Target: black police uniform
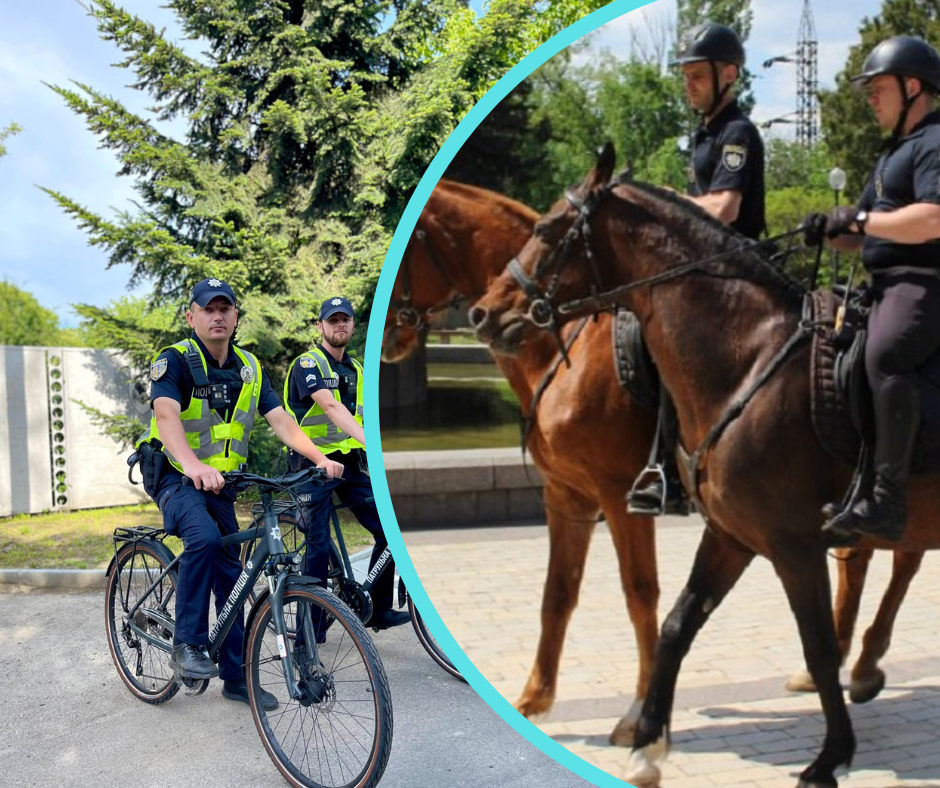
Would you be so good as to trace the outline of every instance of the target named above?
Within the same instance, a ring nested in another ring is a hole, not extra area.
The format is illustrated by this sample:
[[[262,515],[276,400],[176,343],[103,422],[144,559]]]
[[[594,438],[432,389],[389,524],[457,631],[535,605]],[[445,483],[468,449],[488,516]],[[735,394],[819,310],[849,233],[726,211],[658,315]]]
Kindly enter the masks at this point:
[[[741,111],[735,99],[707,123],[703,122],[694,132],[691,174],[688,192],[693,196],[702,196],[715,191],[739,191],[742,196],[738,217],[730,225],[748,238],[757,239],[765,228],[764,146],[757,128]]]
[[[166,470],[153,496],[162,513],[165,531],[182,539],[185,548],[179,567],[176,609],[176,641],[196,646],[209,645],[208,617],[210,590],[215,594],[217,613],[221,610],[240,574],[241,568],[237,547],[221,548],[221,537],[238,531],[234,507],[234,495],[224,488],[218,494],[182,484],[183,475],[166,462]],[[178,401],[185,412],[196,387],[193,375],[183,354],[174,349],[167,349],[157,359],[166,359],[166,370],[151,385],[151,403],[161,396]],[[199,346],[206,360],[209,384],[228,384],[230,407],[237,402],[243,383],[240,373],[243,364],[229,345],[229,356],[221,368],[194,332],[192,338]],[[244,634],[243,616],[239,612],[219,652],[219,677],[233,682],[242,678],[242,646]],[[263,415],[282,404],[264,374],[257,410]],[[220,416],[227,419],[230,409],[216,409]]]
[[[940,239],[920,244],[903,244],[875,237],[865,236],[862,256],[866,269],[870,272],[874,302],[869,321],[869,333],[866,350],[866,370],[875,395],[890,377],[909,375],[940,348]],[[916,203],[940,204],[940,113],[930,113],[894,148],[881,156],[859,202],[858,208],[870,211],[892,211]]]
[[[367,501],[373,494],[367,469],[366,454],[361,448],[349,452],[335,451],[327,455],[328,459],[344,464],[343,481],[334,488],[342,503],[350,505],[350,509],[361,525],[373,535],[375,542],[370,564],[371,569],[388,545],[374,501]],[[329,553],[329,512],[328,501],[319,490],[302,490],[302,496],[307,505],[303,525],[308,534],[308,540],[304,574],[322,579],[326,577]],[[321,375],[309,376],[309,370],[295,363],[289,380],[288,401],[293,413],[306,413],[313,404],[313,394],[323,389],[332,393],[334,380],[324,380]],[[342,403],[353,416],[356,412],[356,390],[358,383],[358,372],[345,351],[342,360],[338,361],[320,344],[319,348],[338,377],[337,385]],[[375,611],[391,609],[393,602],[394,564],[391,560],[371,590]],[[290,452],[292,470],[311,466],[310,461],[294,452]]]

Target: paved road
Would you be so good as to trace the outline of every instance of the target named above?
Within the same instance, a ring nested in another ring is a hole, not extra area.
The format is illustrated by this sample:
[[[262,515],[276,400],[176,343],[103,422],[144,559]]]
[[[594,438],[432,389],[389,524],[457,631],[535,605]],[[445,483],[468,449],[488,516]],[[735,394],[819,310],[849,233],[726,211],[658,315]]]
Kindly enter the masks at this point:
[[[784,679],[802,665],[800,642],[783,591],[768,562],[757,559],[697,638],[680,675],[672,728],[673,750],[663,769],[663,788],[791,788],[822,745],[823,722],[818,697],[787,694]],[[513,702],[524,685],[535,649],[548,546],[545,527],[405,532],[405,542],[427,592],[458,643],[499,692]],[[892,646],[883,664],[889,685],[875,703],[850,707],[858,742],[854,766],[840,788],[937,788],[940,784],[940,637],[939,555],[928,555],[899,617]],[[598,527],[586,569],[581,598],[564,650],[558,700],[550,716],[538,726],[568,750],[622,779],[629,752],[607,745],[607,736],[629,705],[636,678],[636,649],[624,604],[612,543],[605,527]],[[657,535],[661,593],[660,620],[668,612],[685,582],[703,526],[701,519],[664,518]],[[869,624],[890,571],[891,556],[882,553],[872,563],[858,633]]]
[[[188,698],[181,693],[164,705],[149,706],[133,698],[120,681],[108,653],[104,631],[103,599],[100,594],[52,594],[0,586],[0,786],[63,788],[93,786],[97,788],[255,788],[286,785],[264,751],[247,706],[223,699],[217,680],[200,698]],[[391,683],[395,718],[393,749],[382,788],[453,788],[470,785],[561,788],[585,788],[590,785],[554,762],[519,736],[466,685],[447,676],[425,654],[409,626],[375,635]]]

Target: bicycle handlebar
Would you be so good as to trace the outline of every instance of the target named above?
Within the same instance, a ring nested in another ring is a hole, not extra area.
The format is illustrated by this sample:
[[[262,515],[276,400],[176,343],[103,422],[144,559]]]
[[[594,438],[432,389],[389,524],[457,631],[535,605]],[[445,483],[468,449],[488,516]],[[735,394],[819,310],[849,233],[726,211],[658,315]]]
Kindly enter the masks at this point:
[[[281,489],[294,487],[302,483],[309,482],[325,483],[331,480],[325,470],[315,467],[311,467],[289,474],[272,477],[267,477],[245,471],[236,470],[221,473],[226,482],[225,486],[239,492],[251,486],[257,486],[261,489]],[[190,478],[184,475],[182,484],[192,486],[193,482]]]

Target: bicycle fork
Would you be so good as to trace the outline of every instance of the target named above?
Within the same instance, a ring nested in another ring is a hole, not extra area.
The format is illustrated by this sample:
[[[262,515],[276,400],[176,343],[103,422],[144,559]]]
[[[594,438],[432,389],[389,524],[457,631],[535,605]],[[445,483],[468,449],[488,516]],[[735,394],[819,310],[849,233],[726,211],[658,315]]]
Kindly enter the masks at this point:
[[[299,683],[295,677],[301,674],[296,670],[287,635],[288,630],[283,611],[284,600],[289,572],[280,572],[275,582],[274,577],[269,577],[269,581],[274,588],[271,597],[272,615],[276,636],[278,651],[283,664],[285,684],[290,697],[305,706],[311,703],[319,703],[326,694],[326,689],[305,679]],[[307,604],[299,601],[296,614],[298,635],[302,626],[306,647],[313,662],[319,664],[316,639],[310,608]]]

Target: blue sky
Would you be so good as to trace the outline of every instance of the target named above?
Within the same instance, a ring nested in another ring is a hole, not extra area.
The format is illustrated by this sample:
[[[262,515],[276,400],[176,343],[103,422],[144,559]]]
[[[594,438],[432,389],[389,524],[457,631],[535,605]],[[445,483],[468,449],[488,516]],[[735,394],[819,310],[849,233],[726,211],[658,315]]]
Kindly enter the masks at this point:
[[[33,293],[43,305],[57,311],[64,326],[78,323],[69,304],[86,303],[102,306],[126,293],[129,271],[124,265],[106,271],[106,252],[88,246],[86,237],[36,185],[58,190],[107,217],[117,209],[131,208],[131,182],[116,176],[117,163],[111,152],[98,149],[97,142],[84,125],[43,82],[65,85],[71,80],[87,83],[122,100],[131,110],[144,111],[147,99],[125,86],[132,81],[128,72],[110,66],[121,58],[112,44],[99,40],[93,22],[76,0],[39,0],[34,3],[0,3],[0,128],[14,120],[26,130],[6,143],[10,154],[0,162],[0,276]],[[816,0],[814,11],[820,56],[819,74],[821,87],[830,86],[856,36],[861,18],[877,14],[881,0]],[[795,49],[801,4],[766,0],[752,0],[754,25],[747,49],[751,64]],[[780,116],[795,109],[795,67],[779,64],[769,71],[758,68],[756,120]],[[643,14],[655,19],[675,16],[672,0],[659,0],[600,29],[592,45],[625,56],[629,25],[644,25]],[[124,0],[126,9],[175,33],[174,17],[154,0]],[[170,133],[183,129],[181,124],[163,128]],[[788,127],[777,127],[773,134],[789,134]],[[484,0],[473,0],[471,5],[479,11]]]

